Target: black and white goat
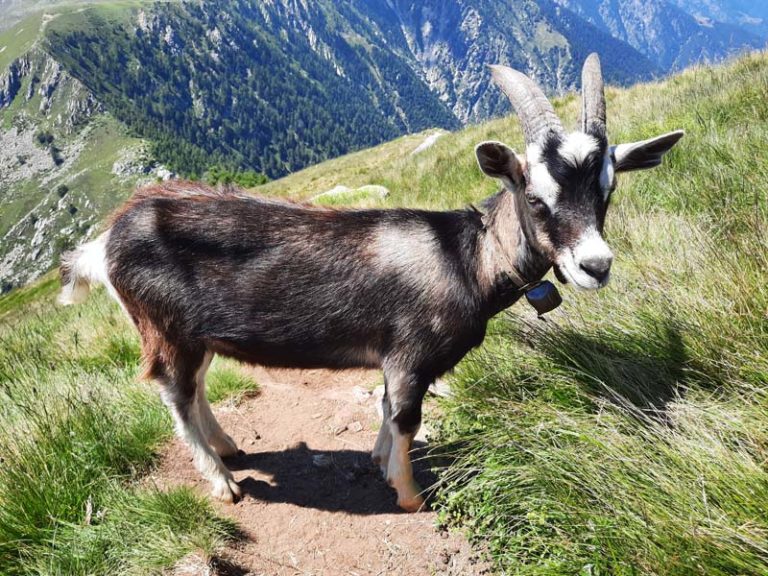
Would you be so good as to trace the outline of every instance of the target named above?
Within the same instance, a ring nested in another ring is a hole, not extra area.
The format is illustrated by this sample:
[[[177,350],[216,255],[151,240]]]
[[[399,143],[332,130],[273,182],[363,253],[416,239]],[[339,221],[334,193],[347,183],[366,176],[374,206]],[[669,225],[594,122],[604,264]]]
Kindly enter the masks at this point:
[[[527,148],[524,158],[500,142],[483,142],[475,149],[481,170],[503,183],[503,189],[484,203],[482,208],[439,212],[405,209],[379,210],[335,210],[218,191],[187,183],[171,183],[141,190],[116,214],[107,232],[63,258],[61,303],[83,301],[92,283],[103,283],[132,319],[140,332],[147,377],[158,380],[180,435],[192,449],[198,470],[212,483],[214,496],[229,502],[240,496],[240,488],[221,459],[237,453],[237,445],[219,426],[205,397],[205,375],[214,353],[248,362],[282,367],[382,368],[385,376],[384,419],[372,456],[397,492],[399,506],[412,512],[423,505],[421,490],[414,480],[408,451],[421,420],[421,403],[429,385],[483,341],[489,318],[520,298],[521,292],[508,279],[539,280],[553,265],[560,279],[591,290],[606,285],[613,257],[601,234],[617,172],[655,166],[683,134],[676,132],[634,144],[608,146],[605,128],[605,101],[599,59],[592,54],[584,66],[581,130],[568,135],[542,91],[525,75],[500,65],[492,68],[493,77],[509,97],[522,122]]]

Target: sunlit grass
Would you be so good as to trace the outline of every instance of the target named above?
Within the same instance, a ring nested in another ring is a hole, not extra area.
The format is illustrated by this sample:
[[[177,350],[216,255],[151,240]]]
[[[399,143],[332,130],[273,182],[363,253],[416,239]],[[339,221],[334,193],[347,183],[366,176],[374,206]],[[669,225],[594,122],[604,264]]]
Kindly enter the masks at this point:
[[[162,492],[138,483],[154,463],[159,447],[173,435],[170,418],[152,385],[137,382],[140,354],[137,335],[118,307],[100,290],[86,306],[62,309],[53,305],[46,281],[38,289],[16,294],[17,313],[6,315],[0,330],[0,481],[0,574],[141,574],[158,571],[192,552],[210,555],[236,534],[234,523],[217,517],[207,499],[184,488]],[[214,400],[224,400],[254,392],[255,383],[229,364],[215,367],[212,375]],[[31,294],[41,297],[35,302],[26,297]]]

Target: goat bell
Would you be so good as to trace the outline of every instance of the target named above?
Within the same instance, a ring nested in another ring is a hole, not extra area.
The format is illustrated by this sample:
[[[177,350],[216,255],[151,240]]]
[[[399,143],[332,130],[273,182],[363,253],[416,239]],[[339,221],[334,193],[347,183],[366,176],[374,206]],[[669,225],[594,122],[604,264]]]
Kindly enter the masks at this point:
[[[548,281],[543,281],[538,283],[526,291],[525,295],[528,302],[538,313],[539,316],[551,311],[558,307],[562,302],[562,298],[554,284]]]

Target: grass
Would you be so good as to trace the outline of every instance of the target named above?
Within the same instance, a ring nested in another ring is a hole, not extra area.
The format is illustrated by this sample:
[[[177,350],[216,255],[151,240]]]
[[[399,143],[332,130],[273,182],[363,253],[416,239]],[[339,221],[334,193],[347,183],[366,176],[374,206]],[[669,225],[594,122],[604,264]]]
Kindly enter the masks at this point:
[[[236,525],[216,515],[207,499],[185,488],[161,491],[142,480],[155,462],[158,448],[172,436],[172,424],[154,389],[137,381],[139,350],[135,332],[101,290],[87,306],[62,309],[51,303],[56,281],[48,278],[36,286],[0,299],[3,323],[0,329],[0,427],[4,432],[0,440],[0,573],[9,575],[46,574],[140,574],[160,572],[190,553],[210,555],[237,535]],[[215,366],[211,376],[211,399],[226,400],[253,392],[257,385],[233,364],[225,363]]]
[[[30,50],[39,39],[42,22],[42,14],[35,14],[24,19],[11,29],[5,30],[0,32],[0,49],[5,48],[0,54],[0,70],[5,72],[12,62]]]
[[[227,400],[236,404],[246,398],[258,395],[259,387],[257,383],[251,376],[244,372],[242,367],[234,361],[216,357],[213,362],[208,376],[206,380],[207,397],[212,404]]]

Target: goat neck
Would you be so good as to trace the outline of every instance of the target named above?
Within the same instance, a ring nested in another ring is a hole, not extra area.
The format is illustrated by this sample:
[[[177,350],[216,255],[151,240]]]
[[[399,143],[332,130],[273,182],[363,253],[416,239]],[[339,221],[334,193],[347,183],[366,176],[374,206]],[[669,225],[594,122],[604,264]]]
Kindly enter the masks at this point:
[[[529,239],[532,229],[526,212],[520,209],[518,195],[505,189],[483,201],[483,235],[479,245],[480,254],[478,272],[480,285],[486,297],[492,300],[497,298],[500,284],[509,278],[519,289],[524,284],[540,280],[552,266],[552,260]],[[509,304],[514,303],[523,293],[519,293]]]

